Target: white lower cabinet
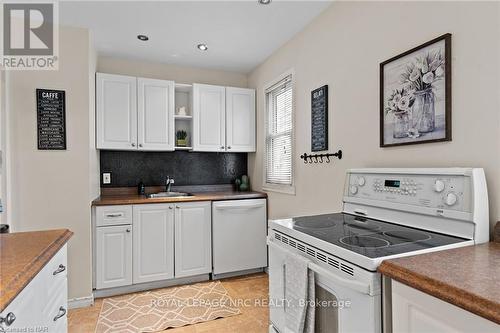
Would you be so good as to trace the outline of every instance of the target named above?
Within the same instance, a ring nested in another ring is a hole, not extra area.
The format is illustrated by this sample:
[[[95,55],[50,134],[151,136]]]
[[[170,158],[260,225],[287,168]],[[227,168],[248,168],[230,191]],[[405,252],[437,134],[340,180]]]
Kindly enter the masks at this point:
[[[96,227],[96,289],[102,289],[123,286],[132,284],[132,225],[119,225],[117,226]]]
[[[392,283],[392,316],[393,332],[423,333],[470,332],[498,332],[500,326],[493,322],[432,296],[393,280]]]
[[[11,332],[67,332],[67,246],[65,245],[56,254],[29,283],[21,292],[6,308],[0,315],[5,321],[0,324],[0,331]]]
[[[180,203],[175,206],[175,278],[211,273],[212,268],[211,243],[211,202],[195,202],[193,203]]]
[[[139,283],[170,279],[174,277],[174,218],[173,205],[169,204],[146,204],[133,206],[133,284]]]
[[[95,289],[103,289],[127,286],[144,283],[212,273],[211,238],[211,202],[190,202],[165,204],[159,203],[128,206],[106,206],[96,207],[94,215],[96,219],[95,238]],[[108,217],[104,221],[102,216]],[[120,225],[111,225],[113,222]]]

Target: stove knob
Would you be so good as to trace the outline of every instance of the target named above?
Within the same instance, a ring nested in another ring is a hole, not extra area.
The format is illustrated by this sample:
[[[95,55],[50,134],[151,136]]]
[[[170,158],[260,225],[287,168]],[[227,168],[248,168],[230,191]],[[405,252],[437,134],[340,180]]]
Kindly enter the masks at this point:
[[[366,181],[365,182],[365,178],[363,177],[359,177],[357,181],[358,185],[360,186],[364,186]]]
[[[436,180],[434,186],[434,190],[439,193],[443,191],[445,187],[445,183],[441,180]]]
[[[358,190],[358,187],[356,185],[352,185],[351,184],[350,189],[351,194],[356,194]]]
[[[447,194],[445,203],[449,206],[453,206],[457,201],[457,195],[455,193],[451,192]]]

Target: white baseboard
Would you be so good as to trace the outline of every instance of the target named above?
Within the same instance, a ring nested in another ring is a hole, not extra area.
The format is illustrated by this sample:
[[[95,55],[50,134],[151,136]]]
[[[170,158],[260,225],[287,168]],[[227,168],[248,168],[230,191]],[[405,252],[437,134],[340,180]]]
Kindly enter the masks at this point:
[[[92,306],[94,303],[94,299],[93,295],[89,295],[91,296],[77,298],[69,299],[68,300],[68,308],[71,309],[87,307]]]

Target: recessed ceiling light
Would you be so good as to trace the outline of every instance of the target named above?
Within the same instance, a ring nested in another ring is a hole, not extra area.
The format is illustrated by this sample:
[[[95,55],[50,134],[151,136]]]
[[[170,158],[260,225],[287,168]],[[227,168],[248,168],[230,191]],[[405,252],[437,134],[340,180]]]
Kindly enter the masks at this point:
[[[197,47],[198,49],[202,51],[206,51],[208,50],[208,46],[204,43],[200,43],[202,44],[198,44]]]
[[[137,38],[141,41],[148,41],[149,39],[149,37],[145,35],[140,34],[142,35],[137,35]]]
[[[267,5],[271,3],[271,0],[258,0],[259,4]]]

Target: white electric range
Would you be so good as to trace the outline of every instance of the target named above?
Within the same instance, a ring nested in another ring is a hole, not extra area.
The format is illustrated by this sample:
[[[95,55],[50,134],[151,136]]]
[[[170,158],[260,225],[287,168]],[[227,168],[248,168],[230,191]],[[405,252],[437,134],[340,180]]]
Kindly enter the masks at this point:
[[[299,217],[269,221],[268,243],[269,247],[270,313],[270,331],[285,332],[286,293],[285,270],[287,253],[301,254],[309,259],[309,269],[315,272],[316,295],[317,304],[315,314],[315,333],[336,332],[382,332],[382,278],[376,271],[378,266],[383,260],[487,242],[489,238],[489,220],[487,191],[484,170],[475,168],[442,168],[438,169],[352,169],[347,172],[344,190],[343,209],[341,213]]]

